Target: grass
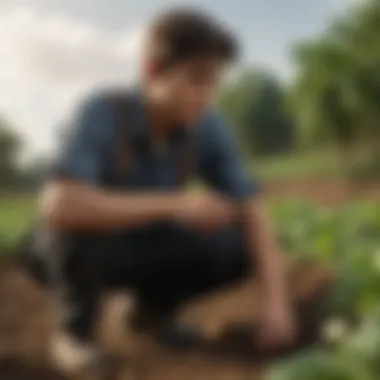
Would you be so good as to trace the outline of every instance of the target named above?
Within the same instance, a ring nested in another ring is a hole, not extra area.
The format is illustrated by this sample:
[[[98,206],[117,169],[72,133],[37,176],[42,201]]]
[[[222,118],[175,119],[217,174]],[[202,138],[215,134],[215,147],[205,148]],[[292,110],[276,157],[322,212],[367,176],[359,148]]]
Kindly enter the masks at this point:
[[[308,152],[282,155],[252,163],[251,168],[252,172],[258,177],[264,180],[282,179],[331,178],[339,178],[343,176],[340,158],[337,152],[333,150],[325,150],[327,151]]]
[[[16,244],[28,226],[34,213],[35,205],[34,197],[22,196],[24,197],[9,197],[0,199],[0,247],[10,247]]]

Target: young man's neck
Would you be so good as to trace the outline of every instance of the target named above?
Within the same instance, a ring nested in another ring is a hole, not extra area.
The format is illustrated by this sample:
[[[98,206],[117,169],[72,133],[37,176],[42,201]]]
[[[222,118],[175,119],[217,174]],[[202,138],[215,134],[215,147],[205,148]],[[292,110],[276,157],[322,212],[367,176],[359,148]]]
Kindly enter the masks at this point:
[[[171,107],[160,102],[155,98],[147,94],[145,97],[146,106],[153,136],[152,137],[158,142],[164,142],[168,137],[173,130],[178,126],[179,122],[176,116]]]

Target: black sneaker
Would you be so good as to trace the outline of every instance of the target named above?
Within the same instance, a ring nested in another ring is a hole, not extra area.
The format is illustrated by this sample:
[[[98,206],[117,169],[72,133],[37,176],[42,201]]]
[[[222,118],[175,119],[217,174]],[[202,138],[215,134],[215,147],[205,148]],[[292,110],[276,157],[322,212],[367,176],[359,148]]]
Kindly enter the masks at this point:
[[[86,375],[93,380],[117,380],[120,376],[124,369],[127,363],[125,358],[119,355],[108,353],[98,352],[96,356],[85,370]]]
[[[158,330],[155,336],[157,342],[163,346],[171,349],[180,350],[190,350],[200,348],[206,344],[206,340],[201,330],[198,326],[194,325],[189,325],[181,323],[172,319],[168,319]]]
[[[159,310],[144,302],[144,303],[140,301],[136,310],[131,319],[128,320],[128,324],[132,324],[132,328],[151,335],[159,344],[168,348],[179,350],[190,350],[201,346],[205,344],[205,338],[200,328],[195,325],[189,325],[178,322],[173,315],[174,311],[173,309]]]

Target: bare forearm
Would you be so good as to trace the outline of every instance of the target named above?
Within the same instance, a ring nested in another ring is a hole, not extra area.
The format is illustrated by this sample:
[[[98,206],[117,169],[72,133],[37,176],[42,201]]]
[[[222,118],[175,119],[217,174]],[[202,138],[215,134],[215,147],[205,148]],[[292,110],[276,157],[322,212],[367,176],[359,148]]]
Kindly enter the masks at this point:
[[[83,185],[58,183],[49,185],[42,194],[41,199],[41,207],[44,218],[51,224],[62,229],[91,230],[106,230],[132,227],[144,224],[150,222],[169,218],[177,206],[178,194],[148,194],[118,193],[91,188]]]
[[[264,211],[258,201],[251,201],[245,208],[245,223],[247,242],[249,251],[252,252],[252,257],[253,265],[257,266],[257,270],[265,295],[270,298],[283,300],[287,298],[287,293],[285,275],[285,267],[283,258],[279,251],[278,247],[275,240],[274,233],[269,219]]]

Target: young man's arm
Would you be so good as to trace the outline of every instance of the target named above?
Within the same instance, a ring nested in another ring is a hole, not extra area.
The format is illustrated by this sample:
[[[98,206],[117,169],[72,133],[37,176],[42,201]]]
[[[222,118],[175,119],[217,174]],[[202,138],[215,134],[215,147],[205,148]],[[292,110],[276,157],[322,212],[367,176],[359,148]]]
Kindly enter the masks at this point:
[[[246,243],[250,252],[251,252],[253,261],[257,268],[257,272],[263,291],[263,296],[262,335],[264,343],[284,343],[288,342],[294,338],[295,329],[293,316],[287,286],[286,273],[283,257],[276,242],[275,235],[269,219],[260,201],[257,197],[253,197],[241,205],[241,209],[245,231]]]
[[[79,110],[69,138],[52,170],[51,176],[41,193],[40,204],[43,218],[48,222],[56,227],[74,229],[111,229],[127,227],[158,219],[164,219],[174,213],[179,201],[179,195],[173,194],[152,195],[154,194],[138,195],[112,192],[101,189],[102,170],[106,163],[105,153],[113,148],[113,140],[110,110],[105,98],[98,97],[89,101]]]
[[[277,246],[274,232],[265,213],[262,208],[260,200],[258,185],[246,172],[240,155],[231,133],[216,115],[210,121],[208,136],[203,139],[207,145],[207,149],[209,156],[209,164],[205,166],[206,176],[218,190],[234,201],[239,212],[243,219],[243,225],[248,249],[251,253],[253,269],[259,276],[263,289],[265,303],[263,319],[264,325],[263,331],[267,341],[277,340],[285,341],[293,334],[293,321],[288,298],[283,259]]]
[[[133,194],[107,191],[75,181],[59,180],[54,180],[49,182],[41,194],[40,205],[44,219],[54,226],[63,229],[88,230],[108,230],[132,227],[157,220],[166,220],[171,218],[180,206],[181,194]]]

